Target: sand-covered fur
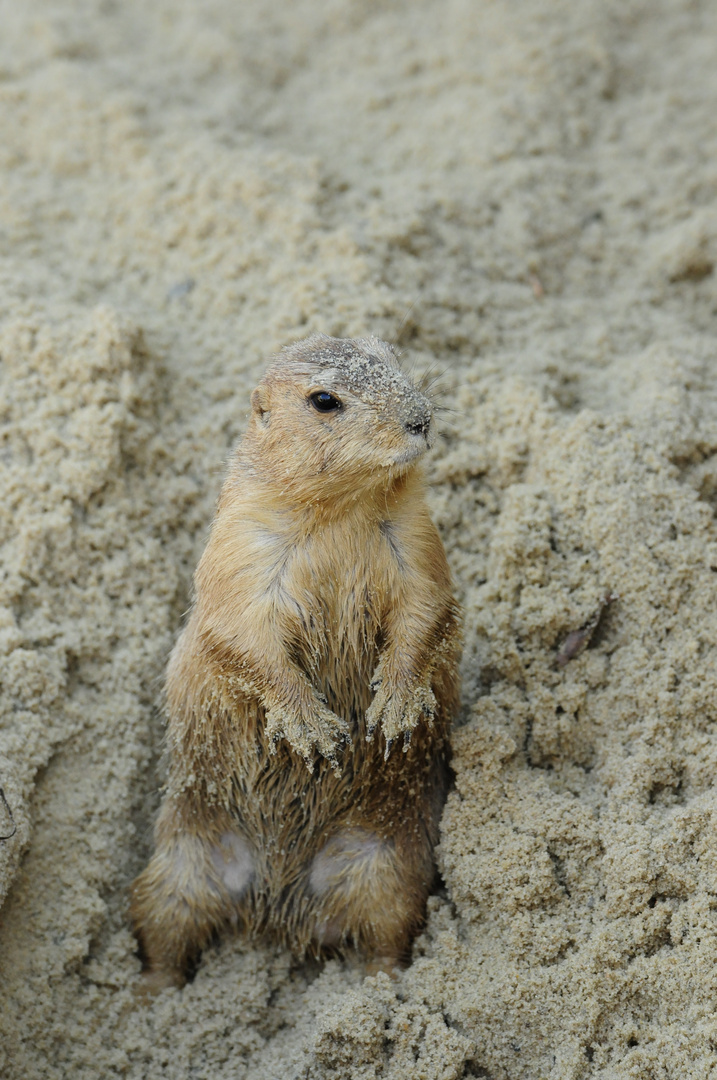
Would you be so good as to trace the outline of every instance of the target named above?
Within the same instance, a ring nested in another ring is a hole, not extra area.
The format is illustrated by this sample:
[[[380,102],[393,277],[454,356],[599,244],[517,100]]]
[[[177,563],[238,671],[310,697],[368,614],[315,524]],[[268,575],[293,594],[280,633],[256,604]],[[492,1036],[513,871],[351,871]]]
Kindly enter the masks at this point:
[[[492,1080],[703,1080],[714,1070],[717,951],[715,801],[717,406],[715,399],[717,10],[702,0],[509,0],[262,2],[32,0],[2,6],[0,42],[0,779],[18,831],[0,846],[0,1072],[14,1080],[244,1080],[387,1080],[488,1077]],[[440,367],[441,434],[427,459],[428,497],[464,608],[463,721],[452,741],[456,786],[443,817],[438,858],[444,882],[407,969],[395,983],[338,962],[295,964],[288,951],[228,937],[205,952],[194,983],[139,1008],[132,993],[141,968],[127,916],[129,886],[148,861],[162,780],[160,690],[223,480],[223,462],[247,425],[248,400],[270,354],[313,332],[393,341],[419,374]],[[590,620],[607,593],[615,594],[585,650],[562,667],[556,660],[568,636]],[[0,836],[13,831],[0,805]]]

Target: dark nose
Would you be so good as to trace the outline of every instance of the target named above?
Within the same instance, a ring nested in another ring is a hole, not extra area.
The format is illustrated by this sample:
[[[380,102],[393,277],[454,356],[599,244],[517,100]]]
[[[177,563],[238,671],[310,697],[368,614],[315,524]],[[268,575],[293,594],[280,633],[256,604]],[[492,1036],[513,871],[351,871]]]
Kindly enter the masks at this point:
[[[427,436],[430,427],[431,419],[430,415],[425,414],[420,416],[412,418],[405,423],[405,428],[410,434]]]

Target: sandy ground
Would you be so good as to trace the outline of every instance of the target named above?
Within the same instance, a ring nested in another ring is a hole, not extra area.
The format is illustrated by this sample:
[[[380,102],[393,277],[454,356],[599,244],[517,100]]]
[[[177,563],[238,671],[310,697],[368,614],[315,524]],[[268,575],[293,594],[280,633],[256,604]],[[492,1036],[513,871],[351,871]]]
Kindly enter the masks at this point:
[[[18,831],[0,844],[0,1074],[9,1080],[143,1078],[223,1080],[697,1078],[717,1075],[717,670],[717,344],[717,7],[706,0],[531,0],[295,1],[85,0],[0,2],[0,781]],[[248,395],[268,353],[313,329],[344,336],[376,333],[398,343],[417,370],[440,365],[445,434],[429,465],[432,501],[465,607],[464,710],[455,738],[456,784],[444,816],[439,860],[444,881],[410,967],[396,983],[347,964],[300,966],[283,953],[228,939],[207,953],[193,984],[140,1008],[132,994],[140,968],[126,922],[127,886],[148,857],[163,727],[155,704],[230,447],[245,423]],[[586,651],[560,667],[555,658],[567,635],[591,617],[608,591],[614,594]],[[0,835],[13,831],[6,809],[0,807]]]

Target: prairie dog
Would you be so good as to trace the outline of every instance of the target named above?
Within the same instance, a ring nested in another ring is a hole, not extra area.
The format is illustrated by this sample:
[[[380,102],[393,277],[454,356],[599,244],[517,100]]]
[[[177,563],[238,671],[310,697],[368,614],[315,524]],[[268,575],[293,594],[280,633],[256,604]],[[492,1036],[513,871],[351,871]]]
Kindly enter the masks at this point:
[[[252,396],[250,423],[230,462],[209,539],[195,575],[196,603],[169,660],[166,684],[169,781],[156,825],[154,856],[132,887],[131,913],[145,960],[147,989],[181,984],[212,935],[227,926],[278,939],[297,952],[355,948],[378,970],[405,961],[435,875],[433,852],[448,782],[448,732],[458,700],[460,617],[441,540],[427,510],[420,460],[433,441],[432,404],[401,371],[391,347],[375,338],[352,340],[315,335],[275,357]]]

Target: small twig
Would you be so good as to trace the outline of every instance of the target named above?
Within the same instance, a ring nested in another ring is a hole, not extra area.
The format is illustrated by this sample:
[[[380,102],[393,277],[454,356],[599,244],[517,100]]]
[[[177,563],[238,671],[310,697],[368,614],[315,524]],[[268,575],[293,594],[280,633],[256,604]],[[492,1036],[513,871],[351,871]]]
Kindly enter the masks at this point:
[[[17,826],[14,820],[14,816],[5,796],[4,791],[0,786],[0,800],[6,811],[13,826],[11,834],[0,836],[0,841],[6,841],[13,837],[17,831]]]
[[[536,299],[541,299],[545,296],[545,291],[542,283],[536,273],[530,273],[528,276],[528,283],[530,284],[533,294]]]
[[[618,594],[608,592],[601,599],[598,606],[590,616],[578,629],[571,631],[565,639],[557,654],[556,661],[558,667],[563,667],[571,660],[578,656],[587,647],[597,628],[606,607],[619,598]]]

